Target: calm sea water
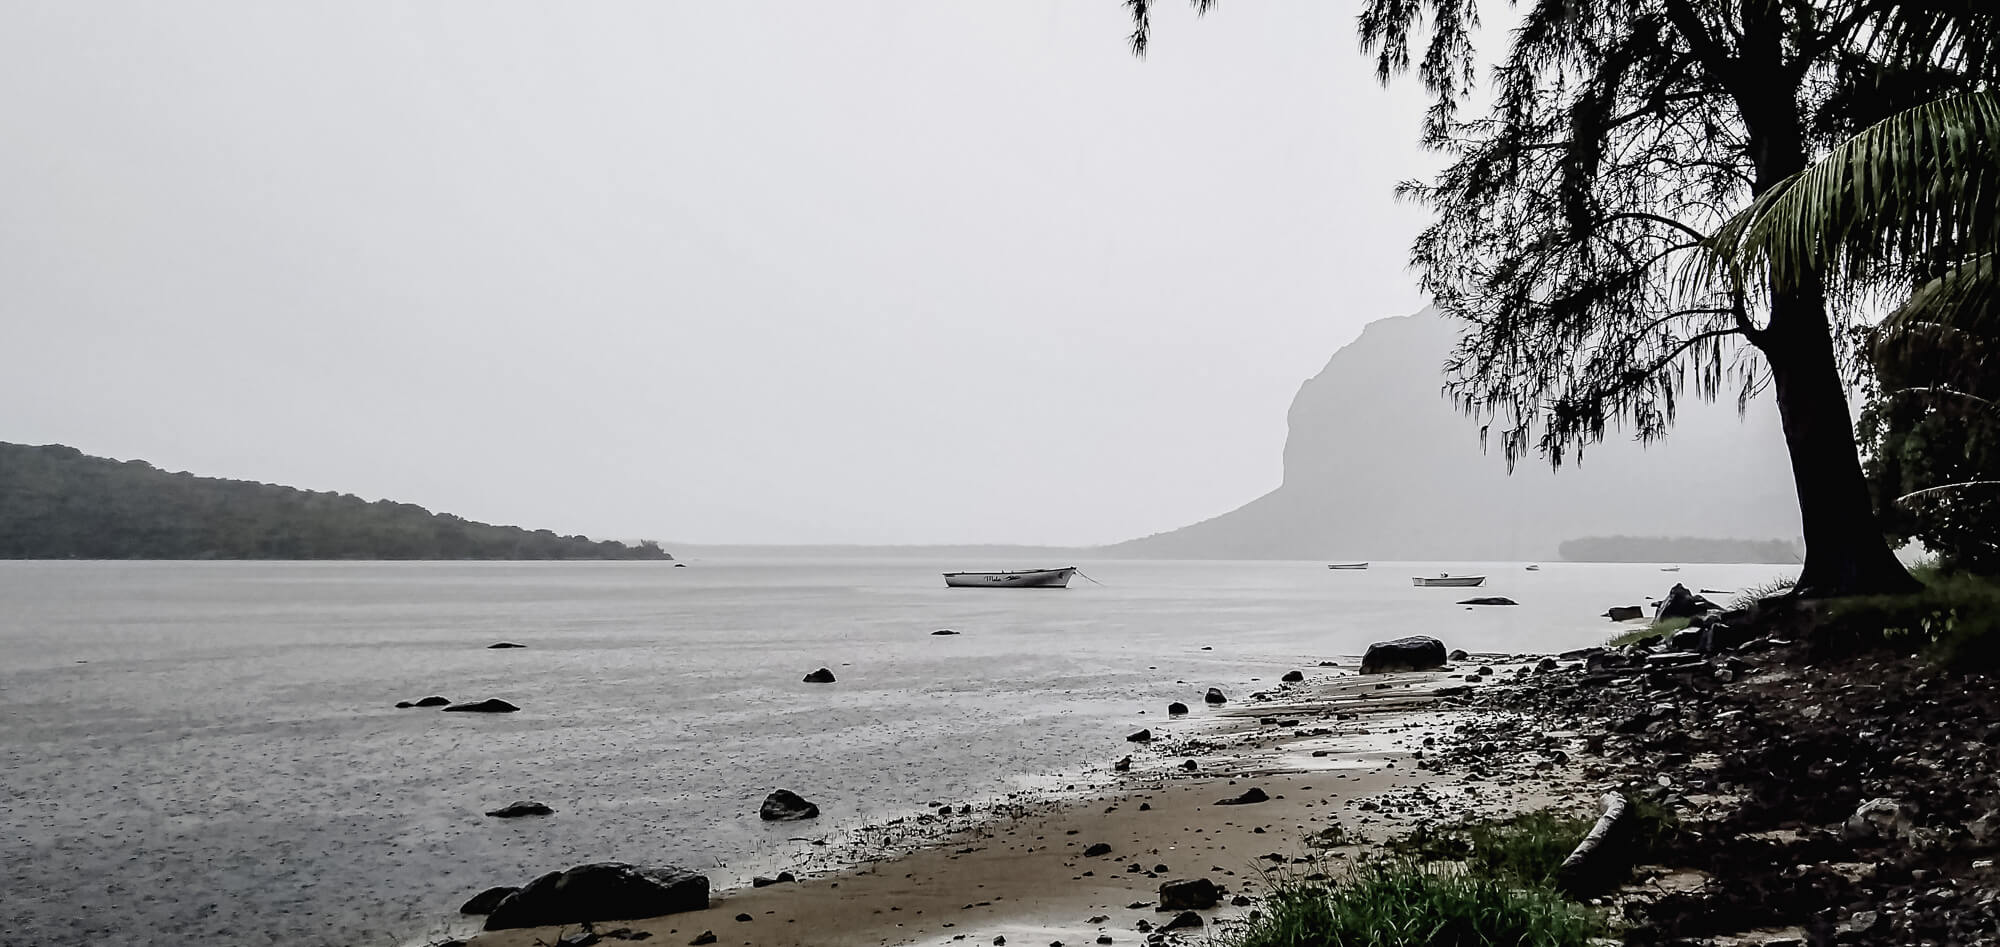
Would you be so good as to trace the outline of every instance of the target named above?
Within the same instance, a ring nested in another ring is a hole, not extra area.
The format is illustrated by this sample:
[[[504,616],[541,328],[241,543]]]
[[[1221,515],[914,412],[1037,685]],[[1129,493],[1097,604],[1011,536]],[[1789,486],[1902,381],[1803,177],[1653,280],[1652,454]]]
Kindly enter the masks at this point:
[[[798,855],[798,840],[909,812],[932,800],[983,800],[1123,755],[1123,734],[1212,685],[1243,695],[1294,667],[1360,652],[1371,640],[1424,632],[1471,651],[1546,652],[1597,643],[1610,631],[1600,612],[1662,593],[1674,582],[1730,590],[1786,574],[1777,566],[1693,566],[1669,575],[1650,565],[1377,564],[1367,572],[1333,572],[1316,562],[1091,562],[1070,590],[946,590],[937,573],[976,564],[916,560],[762,561],[667,563],[0,563],[0,943],[392,945],[440,931],[471,892],[586,860],[674,863],[704,869],[722,886]],[[827,815],[813,827],[762,824],[754,813],[764,793],[782,785],[814,799]],[[430,694],[510,700],[524,709],[511,715],[446,714],[391,705]],[[1410,575],[1486,571],[1494,578],[1480,591],[1413,589]],[[502,822],[480,813],[519,798],[549,802],[558,816]],[[1467,610],[1451,603],[1469,594],[1512,596],[1520,608]],[[831,666],[839,683],[808,686],[801,676]],[[529,647],[488,651],[500,639]]]

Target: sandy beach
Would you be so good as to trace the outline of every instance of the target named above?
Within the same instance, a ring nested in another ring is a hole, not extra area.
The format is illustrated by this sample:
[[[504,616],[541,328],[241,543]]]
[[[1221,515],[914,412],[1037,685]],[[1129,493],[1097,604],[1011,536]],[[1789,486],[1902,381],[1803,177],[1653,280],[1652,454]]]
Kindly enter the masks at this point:
[[[711,932],[719,944],[762,947],[982,943],[1038,944],[1135,943],[1176,915],[1156,910],[1159,885],[1178,879],[1207,878],[1226,889],[1223,904],[1203,914],[1203,931],[1235,923],[1253,909],[1269,872],[1337,871],[1359,844],[1379,840],[1419,819],[1453,818],[1544,805],[1554,794],[1583,796],[1582,785],[1558,773],[1511,790],[1469,772],[1437,777],[1423,769],[1423,747],[1469,717],[1457,698],[1467,672],[1489,658],[1476,657],[1444,671],[1366,676],[1327,668],[1260,701],[1242,702],[1203,726],[1153,723],[1164,738],[1136,745],[1131,770],[1108,789],[987,814],[967,828],[948,830],[906,854],[768,887],[718,891],[706,911],[594,924],[595,932],[683,945]],[[470,941],[479,947],[532,947],[581,930],[573,926],[488,932]],[[1255,788],[1270,798],[1254,804],[1222,804]],[[1101,843],[1110,852],[1086,857],[1085,850]]]

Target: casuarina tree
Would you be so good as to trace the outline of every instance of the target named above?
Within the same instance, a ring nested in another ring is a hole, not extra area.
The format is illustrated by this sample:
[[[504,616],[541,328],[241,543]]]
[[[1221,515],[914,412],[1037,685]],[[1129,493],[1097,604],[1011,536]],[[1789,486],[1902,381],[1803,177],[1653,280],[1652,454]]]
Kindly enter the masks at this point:
[[[1711,237],[1733,217],[1859,128],[1897,109],[1973,84],[1993,70],[1990,0],[1536,0],[1523,6],[1485,89],[1479,86],[1478,0],[1363,0],[1358,32],[1383,81],[1413,70],[1432,96],[1423,142],[1448,160],[1432,181],[1405,183],[1400,192],[1435,211],[1411,252],[1424,289],[1465,328],[1446,368],[1446,391],[1501,444],[1509,464],[1534,453],[1559,466],[1621,428],[1644,442],[1665,435],[1683,398],[1735,395],[1741,405],[1763,390],[1774,390],[1792,463],[1806,546],[1799,593],[1816,596],[1898,591],[1916,584],[1890,552],[1864,483],[1844,374],[1850,326],[1870,300],[1814,282],[1743,284],[1723,276],[1690,281]],[[1131,0],[1134,52],[1146,51],[1150,2]]]

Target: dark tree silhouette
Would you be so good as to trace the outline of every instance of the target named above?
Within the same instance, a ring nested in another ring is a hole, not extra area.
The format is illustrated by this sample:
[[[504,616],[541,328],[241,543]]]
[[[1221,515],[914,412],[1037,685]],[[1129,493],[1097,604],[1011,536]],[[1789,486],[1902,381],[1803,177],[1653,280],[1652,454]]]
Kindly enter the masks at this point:
[[[1729,280],[1688,278],[1711,235],[1758,196],[1780,185],[1854,130],[1902,107],[1991,78],[1999,14],[1989,0],[1541,0],[1529,3],[1493,73],[1490,108],[1481,116],[1462,115],[1476,84],[1478,0],[1364,0],[1358,31],[1384,82],[1413,68],[1432,96],[1422,140],[1451,161],[1433,182],[1404,184],[1400,192],[1436,211],[1411,251],[1424,289],[1466,328],[1446,368],[1446,392],[1500,441],[1510,464],[1532,452],[1559,466],[1621,427],[1644,442],[1665,435],[1685,394],[1714,399],[1732,388],[1741,405],[1767,386],[1775,390],[1794,473],[1807,551],[1798,591],[1817,596],[1908,590],[1916,584],[1889,551],[1864,482],[1842,369],[1850,346],[1843,328],[1866,301],[1812,283],[1738,291]],[[1147,47],[1149,3],[1130,0],[1137,53]]]

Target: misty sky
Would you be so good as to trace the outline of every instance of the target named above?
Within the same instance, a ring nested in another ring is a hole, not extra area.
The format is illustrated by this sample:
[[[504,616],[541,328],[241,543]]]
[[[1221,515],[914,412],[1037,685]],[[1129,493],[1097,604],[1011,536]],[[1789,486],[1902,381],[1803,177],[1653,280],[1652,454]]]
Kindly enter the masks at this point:
[[[479,519],[614,537],[711,542],[1108,542],[1178,526],[1232,507],[1277,485],[1286,407],[1299,385],[1370,320],[1421,308],[1405,250],[1425,213],[1393,200],[1392,184],[1435,164],[1413,145],[1424,100],[1413,82],[1382,90],[1356,47],[1349,5],[1295,0],[1226,4],[1200,22],[1180,3],[1161,7],[1150,59],[1130,58],[1117,0],[826,2],[139,2],[15,0],[0,7],[0,402],[0,441],[62,444],[175,469],[407,500]]]

